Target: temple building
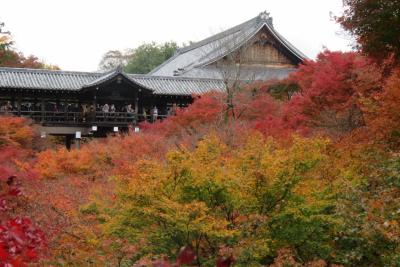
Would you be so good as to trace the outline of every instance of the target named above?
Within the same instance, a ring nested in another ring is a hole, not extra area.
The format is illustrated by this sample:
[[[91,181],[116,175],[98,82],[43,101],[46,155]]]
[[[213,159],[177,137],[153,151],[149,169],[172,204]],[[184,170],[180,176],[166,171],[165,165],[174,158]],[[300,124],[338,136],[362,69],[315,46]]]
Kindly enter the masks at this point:
[[[31,118],[40,125],[42,133],[66,136],[67,142],[77,133],[81,136],[105,136],[108,132],[123,130],[142,121],[155,121],[171,114],[174,108],[183,107],[191,103],[194,95],[199,95],[212,90],[224,91],[230,79],[238,79],[243,82],[259,80],[284,79],[307,58],[274,29],[272,19],[266,11],[254,18],[227,30],[178,50],[175,55],[146,75],[132,74],[125,73],[120,67],[108,72],[86,72],[7,68],[0,68],[0,113],[7,113]]]
[[[295,70],[299,64],[303,62],[307,57],[297,49],[273,28],[273,21],[268,12],[263,12],[258,16],[241,24],[215,35],[196,43],[178,50],[175,55],[149,73],[149,75],[159,76],[219,79],[225,79],[231,72],[239,76],[243,81],[281,79],[287,77],[289,73]]]

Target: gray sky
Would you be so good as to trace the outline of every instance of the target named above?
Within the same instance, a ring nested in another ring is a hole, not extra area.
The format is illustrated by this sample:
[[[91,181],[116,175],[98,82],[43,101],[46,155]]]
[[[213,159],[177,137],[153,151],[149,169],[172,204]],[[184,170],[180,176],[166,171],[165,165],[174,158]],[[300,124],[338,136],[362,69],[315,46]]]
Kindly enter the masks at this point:
[[[350,50],[351,41],[331,18],[330,14],[339,15],[342,11],[342,0],[236,0],[143,0],[139,1],[125,0],[0,0],[0,21],[6,22],[6,29],[11,31],[17,48],[26,54],[33,54],[48,63],[55,64],[66,70],[75,70],[90,71],[97,70],[99,61],[104,53],[112,49],[123,49],[136,47],[144,42],[163,42],[172,40],[181,43],[191,41],[198,41],[222,30],[232,27],[256,16],[265,9],[273,16],[275,28],[287,39],[310,58],[314,58],[325,46],[331,50]]]

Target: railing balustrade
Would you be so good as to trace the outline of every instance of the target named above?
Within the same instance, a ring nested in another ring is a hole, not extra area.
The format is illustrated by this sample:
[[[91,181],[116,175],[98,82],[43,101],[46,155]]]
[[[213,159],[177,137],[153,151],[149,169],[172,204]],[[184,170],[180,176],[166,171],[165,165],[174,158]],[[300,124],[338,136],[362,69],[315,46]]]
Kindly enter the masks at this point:
[[[153,122],[155,119],[160,120],[164,119],[167,115],[158,115],[156,118],[151,115],[146,115],[124,112],[83,112],[61,111],[0,111],[0,115],[12,115],[24,117],[28,117],[36,122],[43,124],[52,124],[57,125],[57,124],[80,125],[108,125],[112,126],[125,125],[135,124],[139,122],[145,121]]]

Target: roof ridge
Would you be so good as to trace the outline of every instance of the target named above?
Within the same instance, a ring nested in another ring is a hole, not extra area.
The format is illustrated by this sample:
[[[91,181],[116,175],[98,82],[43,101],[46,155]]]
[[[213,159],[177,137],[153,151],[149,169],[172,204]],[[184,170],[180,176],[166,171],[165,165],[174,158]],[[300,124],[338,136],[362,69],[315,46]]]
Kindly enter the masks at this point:
[[[201,78],[203,77],[196,78],[190,77],[172,76],[163,76],[157,75],[139,74],[127,74],[128,76],[132,76],[132,78],[136,78],[153,79],[153,78],[160,79],[180,80],[189,80],[194,81],[192,80],[205,81],[222,81],[221,79],[213,78]]]
[[[208,60],[204,60],[202,59],[207,59],[205,55],[201,58],[200,58],[199,62],[194,62],[191,67],[191,68],[186,70],[186,67],[184,67],[185,71],[182,73],[189,71],[193,68],[199,67],[201,66],[205,66],[214,62],[222,58],[228,54],[233,52],[239,49],[247,42],[253,38],[267,23],[261,21],[261,24],[259,21],[257,24],[257,28],[254,29],[251,34],[249,34],[247,38],[245,38],[228,49],[227,48],[225,52],[218,55],[218,54],[212,58],[208,58]],[[218,50],[220,50],[220,48],[215,48],[210,53],[210,54]]]
[[[28,72],[32,73],[33,72],[42,73],[61,74],[78,74],[103,75],[106,73],[95,71],[97,72],[78,71],[57,70],[44,69],[26,68],[6,67],[0,67],[0,72],[8,71],[9,72]]]
[[[252,22],[256,23],[258,24],[260,19],[260,15],[257,16],[249,20],[223,31],[199,41],[185,47],[178,49],[174,55],[156,67],[147,74],[151,75],[172,61],[180,55],[185,53],[189,51],[200,47],[217,40],[244,29],[246,25],[248,25]]]
[[[197,48],[203,46],[203,45],[222,38],[233,33],[241,30],[246,26],[252,22],[258,23],[258,21],[260,17],[258,14],[257,16],[249,20],[223,31],[211,36],[199,41],[194,43],[190,45],[177,50],[178,54],[184,53]]]

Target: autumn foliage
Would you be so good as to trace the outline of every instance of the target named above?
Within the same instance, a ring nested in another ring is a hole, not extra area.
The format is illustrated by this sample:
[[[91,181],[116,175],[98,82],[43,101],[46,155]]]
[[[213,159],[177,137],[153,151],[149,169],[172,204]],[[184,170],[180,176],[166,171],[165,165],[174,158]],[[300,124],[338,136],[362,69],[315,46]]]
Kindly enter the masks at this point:
[[[34,173],[29,170],[29,159],[34,156],[34,149],[30,146],[35,138],[35,133],[27,120],[21,118],[5,117],[1,118],[0,129],[0,266],[27,266],[26,264],[38,261],[46,243],[44,233],[38,225],[29,218],[32,215],[24,210],[29,206],[25,197],[24,190],[25,183],[34,178]]]
[[[105,261],[111,266],[275,266],[395,266],[399,260],[399,207],[400,162],[398,155],[400,140],[399,99],[400,70],[394,67],[388,74],[386,65],[377,65],[359,54],[324,51],[316,61],[308,61],[286,80],[248,85],[236,93],[234,100],[235,116],[226,120],[224,94],[214,93],[196,96],[193,104],[161,122],[142,124],[140,133],[130,133],[86,142],[79,151],[42,143],[28,120],[11,117],[0,118],[1,197],[0,258],[17,266],[34,262],[44,265],[85,266],[103,266]]]
[[[26,68],[41,69],[53,69],[58,71],[59,67],[55,65],[51,65],[47,64],[40,60],[34,55],[25,56],[23,53],[18,51],[14,46],[14,42],[11,36],[10,32],[5,30],[5,24],[0,21],[0,67]]]
[[[45,266],[152,266],[156,267],[199,266],[268,266],[275,267],[400,266],[400,132],[399,1],[369,0],[344,0],[344,13],[336,20],[357,39],[359,51],[347,52],[322,51],[315,60],[307,60],[285,80],[260,81],[235,88],[229,95],[213,92],[193,96],[194,102],[186,108],[176,110],[174,115],[155,123],[140,123],[140,132],[130,132],[85,142],[80,149],[68,150],[48,139],[40,138],[32,122],[24,118],[0,116],[0,267]],[[0,22],[0,67],[59,68],[44,63],[34,56],[25,56],[14,48],[10,34]]]
[[[395,68],[388,74],[386,66],[377,65],[357,53],[344,53],[325,51],[314,61],[308,61],[286,80],[248,85],[234,95],[235,116],[226,121],[224,94],[213,93],[197,96],[193,104],[161,122],[141,124],[141,133],[132,133],[95,140],[85,144],[80,150],[49,146],[40,139],[30,122],[22,118],[0,117],[1,220],[0,225],[0,261],[20,266],[33,262],[44,265],[101,266],[106,262],[111,266],[231,266],[235,264],[239,266],[329,266],[394,266],[399,260],[399,192],[400,162],[398,154],[400,140],[399,99],[400,70]]]

